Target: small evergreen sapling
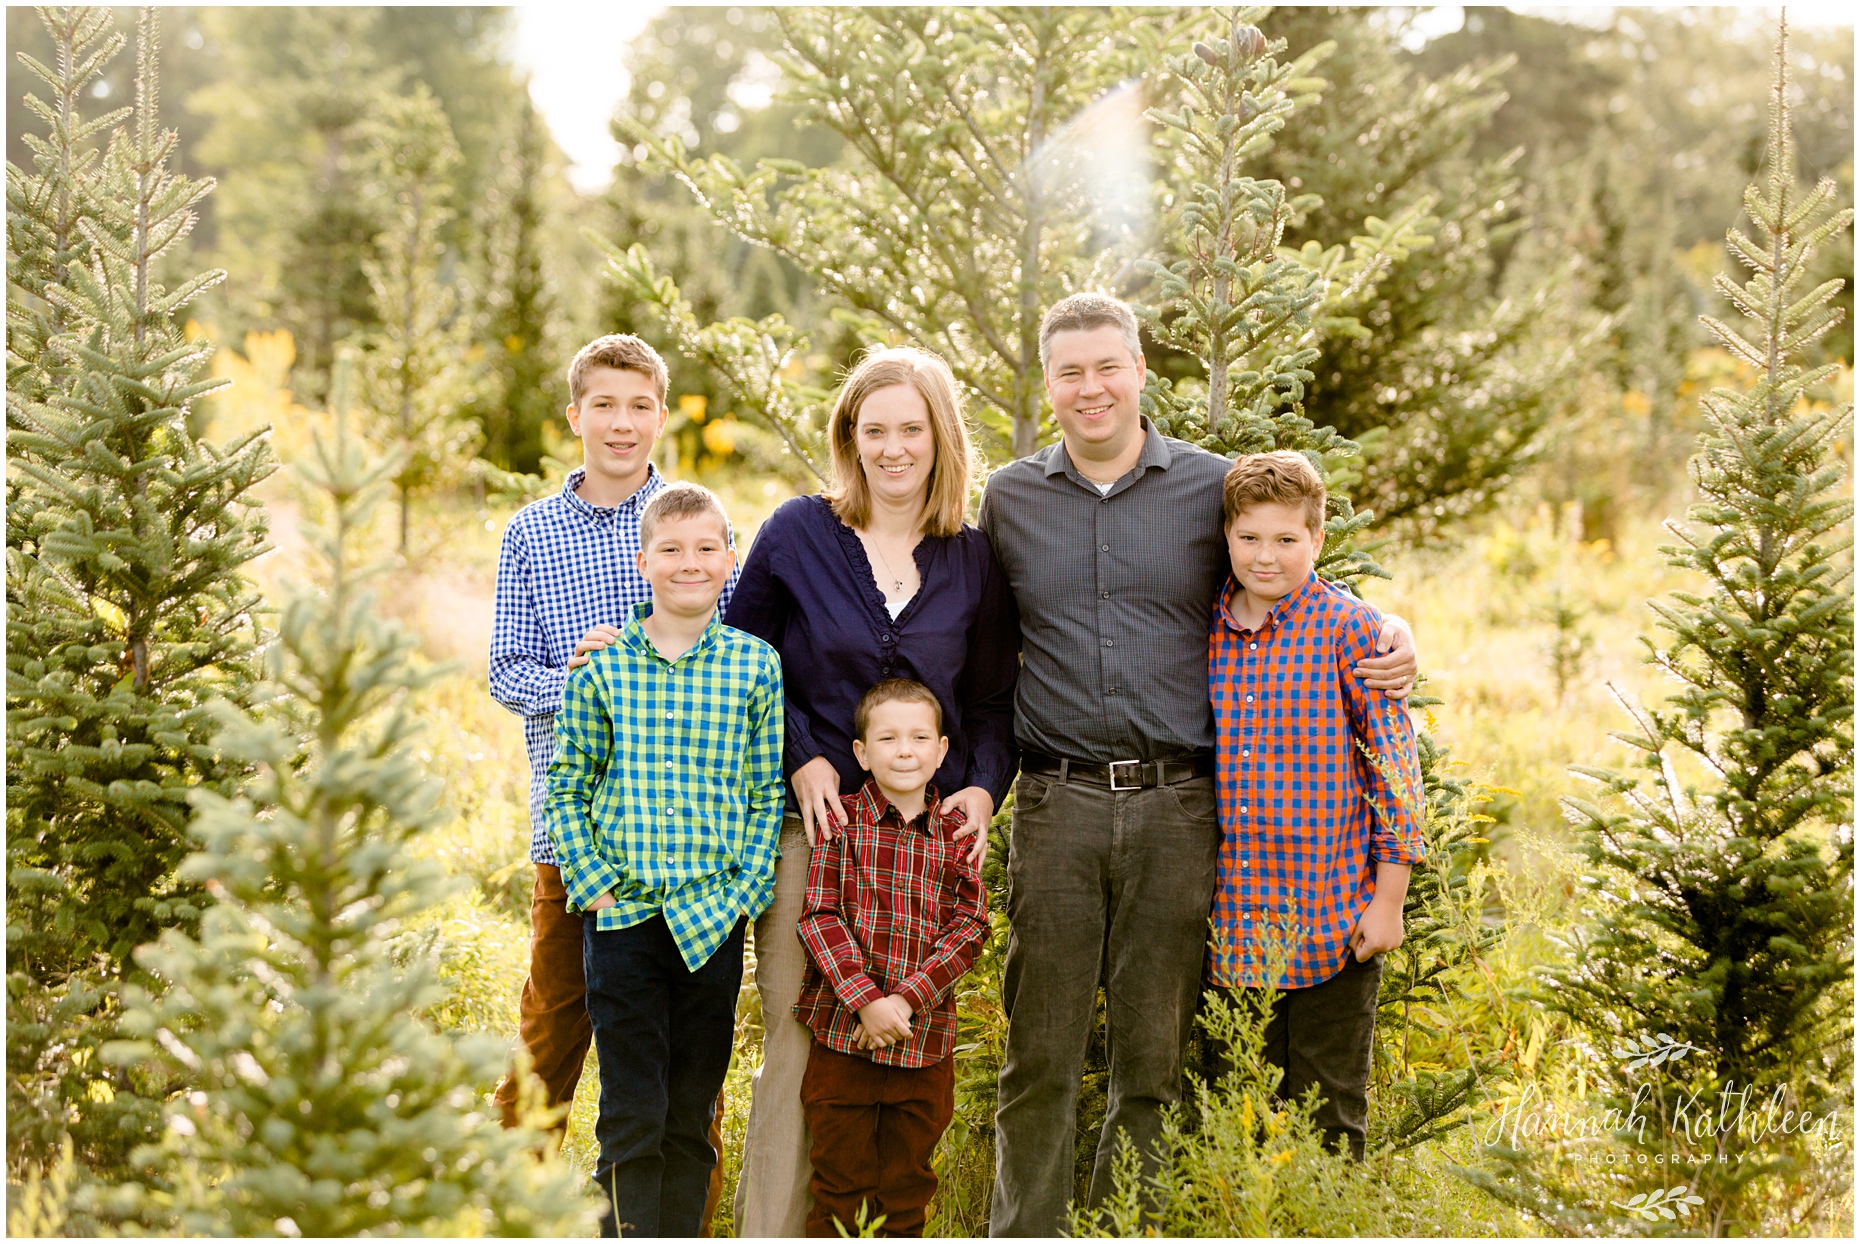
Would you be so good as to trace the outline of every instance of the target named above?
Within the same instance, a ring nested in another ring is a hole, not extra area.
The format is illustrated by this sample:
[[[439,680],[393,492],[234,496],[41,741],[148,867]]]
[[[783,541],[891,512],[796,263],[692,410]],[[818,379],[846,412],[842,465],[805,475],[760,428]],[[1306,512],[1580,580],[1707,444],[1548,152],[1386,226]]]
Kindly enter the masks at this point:
[[[389,940],[400,923],[437,903],[448,887],[440,867],[412,850],[419,836],[440,820],[439,792],[411,757],[415,728],[408,696],[431,677],[413,664],[414,638],[381,616],[365,583],[383,568],[357,566],[354,545],[400,463],[367,461],[344,427],[344,369],[338,362],[336,435],[319,438],[304,474],[330,500],[332,522],[312,539],[327,565],[325,581],[290,600],[269,666],[271,706],[256,714],[225,705],[219,745],[254,769],[253,781],[236,797],[201,791],[194,831],[202,846],[182,870],[215,894],[197,940],[172,929],[137,959],[170,984],[162,996],[135,995],[113,1058],[166,1063],[190,1088],[171,1103],[164,1143],[142,1155],[156,1177],[126,1198],[144,1222],[193,1234],[343,1236],[378,1233],[563,1235],[584,1233],[592,1222],[580,1177],[553,1157],[537,1159],[538,1133],[502,1128],[482,1097],[505,1067],[506,1043],[492,1036],[439,1033],[416,1016],[442,994],[429,965],[397,963]]]
[[[1344,582],[1382,573],[1350,540],[1370,522],[1351,510],[1345,488],[1356,472],[1361,446],[1305,418],[1300,406],[1323,333],[1348,330],[1348,306],[1411,246],[1425,244],[1425,202],[1389,222],[1370,219],[1371,235],[1325,249],[1312,242],[1296,253],[1279,246],[1295,206],[1279,181],[1251,177],[1247,171],[1315,84],[1306,76],[1324,49],[1281,63],[1284,41],[1270,42],[1252,23],[1261,9],[1217,10],[1220,31],[1167,61],[1169,86],[1180,95],[1176,106],[1154,108],[1149,115],[1165,131],[1176,179],[1185,184],[1169,262],[1143,261],[1138,266],[1158,281],[1156,303],[1137,308],[1155,340],[1194,356],[1203,368],[1206,383],[1173,385],[1152,377],[1144,396],[1144,408],[1159,429],[1225,455],[1291,448],[1308,454],[1328,478],[1332,504],[1320,566],[1326,576]]]
[[[1802,366],[1804,350],[1837,323],[1840,280],[1813,283],[1815,253],[1851,223],[1852,211],[1832,211],[1833,182],[1799,188],[1791,144],[1786,26],[1778,38],[1764,169],[1743,200],[1755,234],[1731,230],[1728,249],[1752,275],[1741,285],[1721,275],[1717,287],[1745,322],[1704,321],[1723,347],[1756,372],[1748,391],[1717,390],[1702,404],[1706,426],[1689,469],[1698,497],[1665,553],[1669,564],[1704,577],[1708,587],[1653,603],[1664,639],[1644,638],[1650,659],[1678,685],[1661,707],[1629,707],[1635,729],[1616,736],[1638,754],[1638,774],[1579,768],[1603,788],[1604,798],[1565,801],[1591,863],[1594,919],[1570,944],[1568,961],[1548,971],[1548,1002],[1586,1028],[1599,1054],[1604,1098],[1620,1107],[1640,1093],[1650,1126],[1617,1137],[1628,1146],[1665,1151],[1654,1179],[1702,1196],[1694,1221],[1710,1234],[1810,1233],[1851,1185],[1851,1161],[1801,1128],[1750,1128],[1774,1093],[1781,1109],[1851,1120],[1853,923],[1851,516],[1838,449],[1851,426],[1851,408],[1812,400],[1835,368]],[[1580,1197],[1552,1170],[1517,1154],[1497,1154],[1507,1171],[1479,1177],[1484,1185],[1555,1222],[1581,1223]],[[1649,1037],[1694,1055],[1662,1066],[1635,1054]],[[1687,1099],[1712,1103],[1707,1127],[1683,1107]],[[1643,1206],[1651,1185],[1635,1179]],[[1630,1200],[1624,1183],[1610,1205]]]
[[[176,135],[156,129],[156,17],[143,15],[133,126],[114,134],[79,223],[87,244],[84,261],[64,268],[66,283],[41,286],[63,327],[24,375],[41,396],[9,390],[11,478],[24,514],[8,528],[9,868],[53,875],[63,899],[36,953],[75,966],[99,951],[119,963],[163,924],[188,916],[185,890],[170,891],[172,868],[185,851],[185,797],[194,785],[224,782],[231,772],[211,746],[207,699],[236,694],[252,669],[258,599],[240,575],[242,567],[265,550],[263,518],[248,493],[273,467],[262,431],[220,448],[195,439],[187,426],[191,405],[222,382],[199,378],[213,347],[186,338],[179,320],[189,303],[223,274],[204,272],[168,289],[156,269],[195,223],[194,204],[212,188],[170,170]],[[55,379],[46,359],[55,352],[68,375]]]

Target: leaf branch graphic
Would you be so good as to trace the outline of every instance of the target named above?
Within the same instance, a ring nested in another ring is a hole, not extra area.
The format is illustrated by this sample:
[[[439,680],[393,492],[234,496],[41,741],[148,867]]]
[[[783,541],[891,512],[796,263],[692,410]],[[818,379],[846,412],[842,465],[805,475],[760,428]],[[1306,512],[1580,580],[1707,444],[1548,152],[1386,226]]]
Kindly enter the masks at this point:
[[[1641,1038],[1638,1042],[1632,1037],[1625,1038],[1622,1044],[1613,1051],[1616,1057],[1626,1059],[1628,1070],[1659,1066],[1668,1062],[1675,1062],[1691,1053],[1703,1053],[1700,1048],[1662,1032]]]
[[[1703,1198],[1690,1193],[1689,1185],[1681,1184],[1668,1189],[1638,1194],[1625,1202],[1611,1202],[1610,1204],[1646,1221],[1655,1222],[1664,1219],[1669,1221],[1688,1216],[1692,1207],[1703,1204]]]

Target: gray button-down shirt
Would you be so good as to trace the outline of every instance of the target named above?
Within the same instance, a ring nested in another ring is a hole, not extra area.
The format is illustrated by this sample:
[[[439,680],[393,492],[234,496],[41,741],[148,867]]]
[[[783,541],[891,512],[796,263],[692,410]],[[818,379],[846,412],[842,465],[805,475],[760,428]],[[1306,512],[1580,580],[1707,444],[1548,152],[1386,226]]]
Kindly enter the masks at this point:
[[[1138,463],[1104,495],[1076,469],[1062,441],[1002,468],[989,478],[979,517],[1015,595],[1020,615],[1023,665],[1016,696],[1016,735],[1021,748],[1089,762],[1180,757],[1214,748],[1214,728],[1208,693],[1208,637],[1213,605],[1230,571],[1221,518],[1221,485],[1229,460],[1157,432],[1143,419],[1146,440]]]

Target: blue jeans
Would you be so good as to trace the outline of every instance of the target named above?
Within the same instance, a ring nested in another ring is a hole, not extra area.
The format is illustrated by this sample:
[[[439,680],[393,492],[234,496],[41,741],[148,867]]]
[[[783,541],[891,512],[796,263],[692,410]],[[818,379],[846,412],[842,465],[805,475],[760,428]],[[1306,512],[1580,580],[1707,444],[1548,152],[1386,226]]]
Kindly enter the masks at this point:
[[[601,1224],[603,1236],[698,1236],[710,1177],[718,1156],[706,1138],[713,1107],[727,1072],[733,1046],[735,1008],[742,979],[746,920],[741,920],[706,963],[689,971],[662,915],[626,929],[599,930],[592,915],[584,920],[584,961],[588,990],[587,1005],[599,1060],[600,1094],[596,1137],[600,1151],[593,1182],[611,1205]]]

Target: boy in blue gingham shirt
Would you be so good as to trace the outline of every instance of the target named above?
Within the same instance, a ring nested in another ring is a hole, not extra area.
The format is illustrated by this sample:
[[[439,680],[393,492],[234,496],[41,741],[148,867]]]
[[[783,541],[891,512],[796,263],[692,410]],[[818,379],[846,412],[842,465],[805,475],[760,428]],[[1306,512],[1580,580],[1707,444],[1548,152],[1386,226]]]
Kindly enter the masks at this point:
[[[569,671],[617,637],[636,605],[651,598],[651,589],[637,567],[639,519],[643,508],[666,484],[649,457],[665,421],[668,375],[661,356],[636,336],[608,335],[583,346],[568,369],[568,423],[582,443],[584,465],[569,475],[561,492],[524,507],[504,531],[498,562],[489,667],[490,691],[499,704],[522,716],[529,766],[530,858],[534,866],[530,973],[521,993],[519,1034],[550,1109],[572,1102],[592,1034],[585,1007],[581,919],[570,915],[544,815],[546,772],[556,749],[555,723]],[[520,1087],[514,1074],[499,1086],[496,1099],[507,1125],[515,1122]],[[727,605],[736,580],[733,572],[720,599]]]
[[[779,656],[765,641],[720,623],[715,604],[734,564],[725,514],[713,494],[693,483],[676,483],[658,493],[641,514],[639,567],[653,588],[653,600],[636,606],[621,636],[569,676],[557,725],[558,749],[549,769],[546,814],[571,912],[583,912],[587,1005],[602,1069],[594,1184],[611,1202],[602,1234],[693,1236],[700,1234],[708,1184],[720,1157],[708,1135],[731,1054],[746,927],[771,901],[783,801],[783,693]]]

